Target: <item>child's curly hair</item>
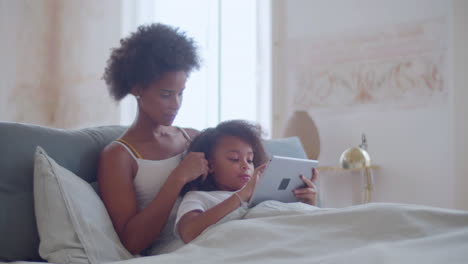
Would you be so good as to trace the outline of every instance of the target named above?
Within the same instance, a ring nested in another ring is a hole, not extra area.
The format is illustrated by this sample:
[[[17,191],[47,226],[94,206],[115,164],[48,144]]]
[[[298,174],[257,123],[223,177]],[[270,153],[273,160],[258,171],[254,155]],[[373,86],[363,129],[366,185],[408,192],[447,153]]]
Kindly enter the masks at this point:
[[[151,83],[160,79],[165,72],[183,71],[189,74],[194,69],[198,69],[200,65],[200,60],[197,53],[197,48],[192,38],[187,37],[185,33],[176,28],[158,23],[138,27],[137,31],[133,33],[128,37],[120,40],[120,47],[113,49],[109,58],[107,64],[103,78],[108,86],[111,96],[117,101],[119,101],[131,92],[132,87],[136,85],[140,85],[144,88]]]
[[[196,137],[193,140],[188,148],[187,152],[203,152],[208,161],[212,159],[214,150],[219,141],[226,136],[232,136],[237,137],[249,144],[252,148],[254,154],[253,163],[255,168],[265,162],[267,157],[263,146],[261,137],[262,131],[260,126],[243,120],[231,120],[229,121],[225,121],[219,124],[214,128],[209,128],[204,130]],[[193,190],[208,191],[218,190],[212,174],[208,174],[206,180],[202,182],[201,176],[188,183],[182,188],[181,195],[185,195],[189,191]]]

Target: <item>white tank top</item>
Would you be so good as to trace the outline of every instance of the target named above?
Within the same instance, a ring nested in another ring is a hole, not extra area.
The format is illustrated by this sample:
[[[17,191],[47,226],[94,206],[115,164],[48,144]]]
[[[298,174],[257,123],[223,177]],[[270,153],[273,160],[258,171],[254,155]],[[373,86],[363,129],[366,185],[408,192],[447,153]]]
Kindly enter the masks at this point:
[[[137,164],[137,172],[134,178],[134,184],[138,206],[140,210],[147,207],[157,194],[158,193],[170,174],[178,165],[182,160],[184,152],[178,154],[167,159],[161,160],[147,160],[136,156],[135,153],[139,155],[131,145],[117,140],[115,142],[123,146],[135,160]],[[180,196],[172,209],[166,225],[155,242],[143,253],[146,254],[153,255],[171,252],[172,251],[183,245],[173,232],[177,211],[181,200]],[[191,141],[189,136],[183,128],[179,128],[182,133],[187,140],[187,143]]]

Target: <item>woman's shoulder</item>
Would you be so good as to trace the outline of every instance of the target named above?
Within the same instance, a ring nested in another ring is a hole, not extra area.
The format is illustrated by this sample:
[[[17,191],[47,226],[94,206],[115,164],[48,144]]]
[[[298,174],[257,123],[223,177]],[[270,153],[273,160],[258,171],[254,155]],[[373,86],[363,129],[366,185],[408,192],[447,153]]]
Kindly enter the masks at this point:
[[[108,145],[104,147],[100,154],[100,158],[101,162],[118,162],[131,161],[132,157],[131,156],[125,148],[120,144],[115,141],[111,141]]]
[[[186,132],[191,139],[195,138],[195,137],[201,132],[193,128],[180,128],[182,129]]]

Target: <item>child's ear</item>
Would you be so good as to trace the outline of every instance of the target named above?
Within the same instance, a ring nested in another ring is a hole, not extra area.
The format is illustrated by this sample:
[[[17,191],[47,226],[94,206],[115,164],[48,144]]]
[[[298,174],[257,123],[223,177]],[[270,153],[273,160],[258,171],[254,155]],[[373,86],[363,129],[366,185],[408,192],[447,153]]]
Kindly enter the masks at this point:
[[[139,97],[141,94],[143,89],[141,85],[136,85],[132,87],[130,91],[130,93],[136,97]]]
[[[209,161],[208,164],[208,173],[214,173],[214,169],[211,161]]]

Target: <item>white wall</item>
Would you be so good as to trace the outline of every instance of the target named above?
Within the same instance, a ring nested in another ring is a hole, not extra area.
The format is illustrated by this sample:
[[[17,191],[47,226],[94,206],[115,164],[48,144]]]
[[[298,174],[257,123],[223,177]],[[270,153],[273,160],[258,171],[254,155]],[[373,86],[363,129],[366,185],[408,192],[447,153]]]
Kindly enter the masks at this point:
[[[346,148],[359,145],[363,131],[367,135],[370,155],[380,168],[375,171],[375,190],[374,201],[414,203],[444,207],[466,208],[466,196],[457,185],[466,182],[466,169],[460,160],[466,148],[455,147],[457,143],[453,136],[466,142],[465,136],[458,133],[460,127],[466,131],[466,122],[459,116],[453,116],[453,111],[466,113],[467,107],[454,97],[457,93],[465,93],[460,88],[466,81],[459,64],[452,69],[453,59],[452,35],[453,17],[452,2],[435,0],[387,1],[358,0],[337,2],[296,0],[292,1],[274,1],[273,10],[274,42],[273,89],[274,137],[280,137],[289,116],[296,110],[306,110],[316,122],[321,139],[321,153],[319,159],[322,166],[336,166],[340,155]],[[320,181],[324,206],[335,207],[347,206],[359,202],[363,183],[359,173],[345,172],[322,172]],[[371,94],[371,98],[366,94],[354,97],[357,91],[342,88],[348,85],[340,82],[355,81],[364,70],[370,73],[356,87],[362,87],[366,82],[375,84],[364,89]],[[316,80],[314,76],[320,76],[321,70],[327,74],[323,79],[328,89],[310,88]],[[463,53],[458,35],[455,31],[455,56]],[[375,86],[380,74],[389,78],[381,78],[384,88]],[[425,82],[426,73],[432,71],[431,81]],[[458,73],[455,77],[455,89],[452,72]],[[459,24],[454,30],[462,31]],[[420,75],[425,77],[412,78]],[[324,94],[331,91],[331,95]]]
[[[49,123],[51,119],[48,109],[55,97],[40,91],[51,88],[52,76],[47,72],[56,66],[52,63],[54,57],[52,53],[55,45],[49,45],[56,42],[52,37],[50,25],[55,18],[52,13],[54,6],[48,5],[42,5],[38,2],[14,1],[0,0],[0,32],[2,39],[0,46],[0,120],[7,121],[29,122],[34,121],[42,124]]]
[[[454,161],[456,180],[456,187],[455,191],[456,199],[456,207],[468,210],[468,155],[468,107],[467,103],[468,97],[468,48],[468,33],[466,27],[468,24],[468,1],[462,0],[455,0],[453,5],[454,11],[453,50],[454,61],[453,76],[454,80],[453,85],[454,89],[453,102],[452,108],[454,112],[453,123]]]
[[[112,0],[102,1],[87,0],[83,1],[64,0],[60,1],[49,0],[37,1],[20,0],[16,1],[0,0],[0,33],[2,40],[0,47],[0,121],[22,122],[62,128],[75,128],[95,125],[118,124],[118,105],[111,101],[102,77],[106,61],[110,53],[110,49],[118,44],[120,33],[120,4]]]
[[[110,97],[105,83],[102,78],[106,62],[110,55],[111,49],[119,45],[120,33],[120,4],[114,0],[96,1],[89,0],[83,1],[64,0],[61,7],[57,39],[59,43],[56,53],[59,58],[57,76],[59,80],[56,87],[59,91],[58,101],[55,110],[54,125],[66,128],[71,128],[118,124],[119,117],[118,106]]]

